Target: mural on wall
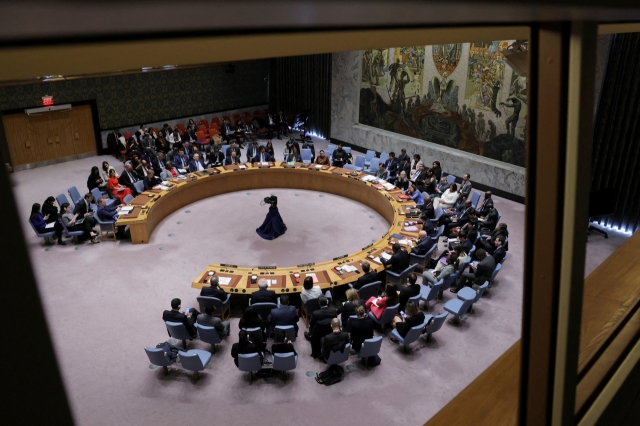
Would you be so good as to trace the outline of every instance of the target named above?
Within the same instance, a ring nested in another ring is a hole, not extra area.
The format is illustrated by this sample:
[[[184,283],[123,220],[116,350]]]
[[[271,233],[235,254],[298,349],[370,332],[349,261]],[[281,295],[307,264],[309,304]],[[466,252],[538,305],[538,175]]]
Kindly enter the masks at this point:
[[[495,41],[458,44],[448,44],[420,47],[402,47],[362,51],[363,65],[360,96],[359,119],[361,123],[505,162],[521,166],[525,166],[525,150],[524,143],[527,93],[526,78],[518,75],[506,64],[500,51],[509,45],[509,41]]]

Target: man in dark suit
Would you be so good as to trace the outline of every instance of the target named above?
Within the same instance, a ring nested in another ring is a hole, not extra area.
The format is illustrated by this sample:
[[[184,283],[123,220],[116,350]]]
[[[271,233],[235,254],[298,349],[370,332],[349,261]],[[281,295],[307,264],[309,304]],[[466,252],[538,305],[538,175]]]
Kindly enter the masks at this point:
[[[491,232],[495,230],[499,219],[498,211],[494,208],[493,203],[489,202],[486,206],[488,212],[483,221],[483,227],[488,228]]]
[[[409,165],[409,167],[407,171],[407,176],[409,176],[411,159],[409,155],[406,153],[406,149],[402,147],[400,155],[398,157],[398,162],[401,163],[403,162],[401,161],[406,161]]]
[[[258,154],[257,154],[250,160],[254,163],[269,162],[274,161],[266,151],[266,149],[264,146],[260,146]]]
[[[250,299],[252,304],[259,303],[277,303],[277,296],[274,290],[268,290],[268,285],[266,279],[259,279],[258,282],[259,290],[251,295]]]
[[[121,136],[122,136],[119,131],[119,129],[115,129],[110,133],[108,134],[107,139],[107,143],[109,150],[111,154],[118,158],[119,154],[118,141]]]
[[[230,124],[228,120],[224,120],[222,125],[220,129],[221,135],[221,136],[227,143],[231,142],[231,141],[232,136],[235,140],[235,142],[239,143],[239,138],[232,126]],[[240,154],[239,151],[238,154]],[[229,156],[229,154],[226,155]]]
[[[272,329],[274,329],[276,325],[287,326],[291,325],[294,326],[296,337],[298,333],[298,325],[299,317],[296,308],[293,306],[289,306],[289,296],[285,294],[280,297],[280,307],[272,309],[268,319]]]
[[[494,258],[486,253],[483,249],[478,249],[476,254],[479,261],[476,266],[474,263],[469,264],[470,272],[465,272],[461,274],[457,281],[456,288],[449,291],[456,293],[466,285],[470,286],[474,284],[480,286],[486,281],[490,280],[496,265]]]
[[[347,163],[348,157],[347,152],[343,149],[341,144],[338,144],[332,155],[332,165],[335,167],[342,167]]]
[[[399,175],[403,170],[408,178],[409,176],[410,178],[410,165],[411,167],[410,160],[406,157],[398,160],[397,174]]]
[[[134,183],[140,180],[129,161],[125,166],[125,170],[121,174],[118,180],[121,185],[125,186],[131,190],[132,194],[138,195],[138,191],[135,188]]]
[[[421,286],[416,283],[418,275],[415,273],[410,273],[408,277],[408,284],[400,286],[399,291],[399,311],[404,311],[407,303],[410,297],[414,297],[420,294]]]
[[[489,211],[488,211],[487,207],[486,207],[488,203],[492,203],[493,204],[492,196],[492,192],[490,191],[486,191],[484,195],[484,199],[482,203],[478,209],[477,210],[477,215],[482,217],[487,215]]]
[[[91,226],[95,226],[96,223],[94,218],[90,217],[94,212],[90,204],[94,201],[94,196],[90,193],[86,193],[83,199],[75,205],[73,213],[78,215],[79,219],[84,217],[86,221],[93,222]]]
[[[222,301],[225,301],[227,297],[225,292],[219,288],[219,279],[217,276],[213,276],[208,279],[209,286],[203,286],[200,293],[200,296],[215,297]]]
[[[194,325],[199,314],[200,314],[195,308],[190,308],[189,312],[184,312],[180,311],[181,305],[181,301],[178,297],[171,300],[171,310],[165,310],[162,317],[163,321],[168,322],[166,321],[181,323],[183,324],[193,339],[197,336],[197,331]]]
[[[389,154],[389,158],[384,163],[388,173],[389,178],[396,178],[398,171],[398,163],[394,152],[390,152]]]
[[[429,219],[434,219],[435,217],[435,211],[434,207],[433,202],[430,196],[427,195],[427,196],[423,198],[423,205],[419,207],[424,217],[423,221],[424,220]]]
[[[364,306],[357,306],[356,311],[357,319],[351,319],[349,323],[352,348],[355,352],[359,352],[361,350],[364,340],[373,338],[374,323],[366,313]]]
[[[426,178],[427,173],[423,163],[419,163],[418,168],[416,171],[409,179],[412,183],[416,184],[418,188],[421,192],[424,192],[424,182]]]
[[[260,153],[259,147],[257,141],[252,142],[247,148],[246,157],[246,161],[249,162],[253,162],[254,157]]]
[[[378,274],[376,271],[371,271],[369,262],[366,261],[361,264],[363,273],[363,275],[359,277],[357,281],[352,285],[354,289],[358,290],[364,286],[373,282],[379,281]]]
[[[227,149],[225,155],[228,160],[230,156],[231,157],[232,152],[236,152],[236,155],[240,160],[241,156],[241,151],[239,147],[237,146],[235,141],[232,141],[230,145]]]
[[[173,161],[174,165],[177,169],[181,169],[188,170],[189,166],[189,160],[190,162],[188,155],[186,155],[184,150],[183,148],[179,148],[177,157],[176,155]]]
[[[503,248],[505,239],[504,236],[500,235],[501,236],[496,237],[494,241],[495,247],[496,247],[492,255],[496,264],[501,263],[506,255],[506,251],[504,247]]]
[[[274,118],[276,123],[280,128],[282,133],[286,136],[290,135],[289,134],[289,125],[285,116],[282,111],[279,111]]]
[[[408,268],[410,259],[409,253],[401,247],[398,243],[394,243],[392,247],[392,251],[393,253],[390,259],[388,260],[381,258],[381,263],[391,271],[398,274]]]
[[[212,306],[205,306],[205,312],[197,316],[197,322],[198,324],[215,328],[222,339],[230,334],[230,321],[222,321],[219,317],[213,316],[214,310]]]
[[[311,342],[312,352],[311,357],[318,358],[321,354],[321,339],[327,334],[331,332],[330,323],[332,319],[337,318],[337,312],[335,308],[328,306],[328,301],[325,295],[320,295],[318,298],[320,309],[315,310],[311,316],[309,327],[309,331],[304,333],[305,337]]]
[[[473,246],[473,242],[468,238],[468,232],[466,231],[461,231],[458,235],[457,239],[459,244],[460,244],[462,249],[465,253],[469,254],[469,253]]]
[[[144,190],[147,191],[162,183],[161,179],[155,176],[155,173],[153,169],[148,169],[147,171],[147,175],[144,177],[143,182],[144,186]]]
[[[416,241],[416,246],[412,248],[412,253],[421,256],[426,254],[437,241],[427,236],[427,232],[425,230],[421,230]]]
[[[139,164],[135,171],[139,180],[143,180],[147,175],[147,171],[150,169],[147,164],[147,161],[144,159],[142,159]]]
[[[230,156],[226,157],[225,161],[225,165],[240,164],[241,164],[241,159],[240,155],[236,154],[236,152],[234,151],[232,151]]]
[[[450,216],[451,221],[446,227],[446,233],[449,233],[452,229],[456,227],[460,227],[466,224],[469,220],[471,212],[475,217],[475,211],[471,205],[471,200],[465,200],[464,203],[463,208],[454,215]]]
[[[204,163],[199,154],[195,153],[192,160],[190,160],[188,164],[189,170],[191,172],[201,171],[205,169]]]
[[[331,320],[331,326],[332,332],[324,337],[322,344],[322,358],[326,361],[328,360],[331,352],[334,351],[341,351],[345,350],[345,345],[350,342],[349,335],[348,333],[341,331],[339,319],[335,318]]]
[[[495,245],[495,240],[498,236],[502,236],[505,238],[505,242],[504,246],[505,252],[508,249],[506,239],[508,235],[507,227],[506,223],[499,223],[495,230],[490,234],[490,236],[483,239],[481,238],[477,240],[476,247],[477,249],[482,248],[489,254],[493,254],[496,248]]]

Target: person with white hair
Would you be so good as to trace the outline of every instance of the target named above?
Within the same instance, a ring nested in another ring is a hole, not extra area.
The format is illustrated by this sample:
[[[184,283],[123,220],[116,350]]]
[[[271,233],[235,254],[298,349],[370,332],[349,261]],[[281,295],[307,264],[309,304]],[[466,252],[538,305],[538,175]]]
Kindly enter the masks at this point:
[[[277,303],[277,296],[274,290],[268,290],[268,283],[266,279],[262,278],[258,280],[258,284],[259,290],[253,293],[250,298],[251,304],[260,303]]]

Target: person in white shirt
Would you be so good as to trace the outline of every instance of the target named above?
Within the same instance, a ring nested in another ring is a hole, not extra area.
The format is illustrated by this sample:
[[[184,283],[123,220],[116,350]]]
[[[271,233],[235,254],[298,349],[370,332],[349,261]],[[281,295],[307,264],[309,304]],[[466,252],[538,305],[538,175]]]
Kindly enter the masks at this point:
[[[313,278],[308,276],[304,280],[303,284],[303,288],[300,295],[302,303],[306,303],[310,299],[318,298],[322,293],[321,287],[317,285],[313,285]]]
[[[442,195],[440,198],[436,198],[439,202],[439,206],[443,209],[447,209],[452,208],[458,198],[457,187],[456,183],[452,183],[446,191]]]

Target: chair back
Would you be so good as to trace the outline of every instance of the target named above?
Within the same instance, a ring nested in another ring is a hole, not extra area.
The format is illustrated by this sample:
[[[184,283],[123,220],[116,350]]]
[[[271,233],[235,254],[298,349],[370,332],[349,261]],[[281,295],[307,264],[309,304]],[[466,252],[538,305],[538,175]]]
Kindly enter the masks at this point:
[[[458,277],[460,273],[463,269],[462,265],[459,269],[444,279],[442,284],[441,287],[442,291],[449,289],[453,283]]]
[[[346,146],[344,148],[343,146],[343,150],[348,154],[351,154],[351,149],[353,148]]]
[[[434,317],[434,319],[429,326],[427,330],[427,334],[432,334],[440,329],[445,322],[447,317],[449,314],[449,312],[444,312]]]
[[[473,209],[476,209],[478,201],[479,201],[480,197],[480,192],[474,192],[471,197],[471,204]]]
[[[276,309],[278,307],[276,303],[268,302],[263,302],[259,303],[255,303],[251,305],[258,313],[262,319],[263,321],[267,321],[268,317],[271,312],[272,309]]]
[[[442,285],[443,280],[440,280],[432,286],[422,285],[420,295],[420,300],[422,300],[426,303],[430,302],[431,300],[435,300],[440,289]]]
[[[407,345],[418,340],[422,333],[426,324],[426,321],[423,323],[413,327],[408,331],[406,335],[403,339],[404,340],[404,344]]]
[[[294,370],[297,366],[297,358],[293,352],[287,353],[277,353],[273,354],[273,362],[272,366],[273,370],[278,371],[287,371]]]
[[[75,186],[71,186],[73,187],[68,188],[68,192],[74,204],[76,204],[82,200],[83,198]],[[98,193],[100,193],[99,190]]]
[[[166,321],[166,326],[169,333],[171,337],[180,340],[188,340],[192,339],[192,338],[185,326],[181,323],[176,322]]]
[[[73,211],[75,203],[69,203],[69,200],[67,199],[66,195],[62,194],[60,194],[56,196],[56,201],[57,201],[59,206],[60,206],[64,203],[68,203],[71,205],[71,211]]]
[[[381,316],[379,320],[380,325],[381,324],[385,324],[390,323],[397,314],[398,313],[399,303],[398,304],[390,306],[387,307]]]
[[[326,149],[325,152],[328,150],[332,151],[333,152],[337,147],[337,146],[332,144],[328,144]]]
[[[186,352],[184,351],[179,351],[180,361],[182,367],[187,370],[196,372],[204,370],[210,359],[211,355],[210,353],[200,350],[191,350]],[[203,354],[205,358],[204,362],[199,353]]]
[[[343,351],[331,351],[329,357],[327,361],[327,365],[333,365],[342,363],[347,361],[350,353],[350,347],[351,347],[350,343],[347,343]]]
[[[355,290],[358,292],[359,298],[366,301],[371,297],[376,297],[378,294],[378,290],[382,282],[380,281],[376,281],[365,285],[358,290]]]
[[[447,184],[450,185],[456,181],[456,176],[449,174],[447,177]]]
[[[238,367],[240,371],[248,372],[259,371],[261,368],[260,356],[257,352],[249,354],[238,354]]]
[[[81,230],[77,231],[69,231],[63,219],[58,222],[61,224],[66,235],[76,237],[84,234],[84,231]]]
[[[128,194],[128,195],[124,197],[123,203],[125,204],[129,204],[134,198],[131,194]]]
[[[295,342],[296,340],[296,336],[295,327],[292,325],[276,325],[274,328],[274,334],[276,330],[281,330],[285,332],[286,339],[292,341],[290,342]]]
[[[496,265],[496,267],[493,272],[491,277],[491,281],[493,281],[496,277],[498,273],[499,273],[502,267],[502,263],[501,265],[500,263]]]
[[[399,274],[396,274],[389,270],[386,271],[387,275],[387,281],[390,281],[400,285],[405,283],[409,274],[419,265],[416,264],[410,264],[408,268],[407,268]]]
[[[365,165],[365,157],[361,156],[357,156],[355,159],[355,166],[356,166],[358,170],[363,170],[363,169]]]
[[[176,128],[180,131],[184,132],[186,129],[184,124],[182,123],[177,123],[176,126]]]
[[[372,159],[371,158],[368,169],[373,172],[375,173],[378,169],[379,167],[380,159],[376,157]]]
[[[508,256],[508,253],[505,253],[505,255],[501,262],[500,263],[501,265],[505,263],[504,262],[507,260]]]
[[[443,211],[440,205],[437,205],[439,206],[435,208],[434,213],[434,218],[429,220],[433,221],[432,222],[438,222],[443,213]]]
[[[376,153],[374,150],[367,150],[364,159],[365,165],[369,165],[372,159],[375,157]]]
[[[213,315],[222,315],[229,299],[229,295],[227,295],[227,299],[224,302],[217,298],[209,296],[197,296],[197,300],[199,304],[201,312],[204,312],[207,306],[211,306],[213,309]]]
[[[31,220],[28,220],[29,223],[34,231],[38,237],[45,237],[43,238],[51,237],[55,235],[55,231],[53,229],[50,231],[42,233],[39,233],[36,229]]]
[[[362,347],[359,353],[358,352],[358,357],[361,358],[370,357],[376,355],[380,352],[383,338],[383,336],[377,336],[370,339],[364,340]]]
[[[356,170],[360,170],[354,165],[350,164],[346,164],[342,166],[344,169],[358,171]]]
[[[420,293],[415,296],[411,297],[409,297],[408,301],[412,301],[417,305],[415,306],[419,306],[419,302],[421,299],[421,293]]]
[[[231,146],[228,144],[226,144],[221,146],[221,151],[226,157],[227,153],[226,155],[227,149]]]
[[[311,161],[312,156],[312,152],[310,148],[302,148],[301,151],[301,155],[303,162],[308,163],[312,162]]]
[[[215,327],[201,325],[196,323],[195,325],[198,331],[198,334],[201,341],[214,345],[221,343],[222,339],[219,334]]]
[[[444,232],[445,227],[444,225],[440,225],[437,229],[436,234],[432,237],[431,238],[435,240],[436,240],[441,237]]]
[[[313,314],[314,311],[320,309],[320,304],[319,306],[318,298],[314,298],[312,299],[308,299],[306,303],[303,303],[309,317]]]
[[[383,153],[380,154],[379,161],[380,163],[384,163],[388,160],[389,156],[388,153],[383,152]]]
[[[134,187],[139,194],[143,192],[144,192],[144,184],[143,180],[139,180],[133,183]]]
[[[477,302],[482,296],[484,292],[485,292],[489,285],[489,281],[484,281],[486,282],[477,289],[477,294],[474,302]]]
[[[156,348],[146,347],[144,348],[150,362],[155,365],[164,367],[172,365],[175,362],[171,360],[165,355],[163,348]]]
[[[343,323],[342,325],[343,331],[350,333],[351,332],[350,327],[350,322],[353,318],[353,320],[357,319],[357,315],[352,315],[350,316],[349,316],[346,322],[346,324]]]
[[[92,196],[93,194],[94,199],[94,203],[98,203],[97,202],[99,198],[104,198],[102,194],[98,188],[93,188],[91,191]],[[108,199],[107,199],[107,200],[111,201]]]

